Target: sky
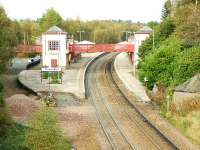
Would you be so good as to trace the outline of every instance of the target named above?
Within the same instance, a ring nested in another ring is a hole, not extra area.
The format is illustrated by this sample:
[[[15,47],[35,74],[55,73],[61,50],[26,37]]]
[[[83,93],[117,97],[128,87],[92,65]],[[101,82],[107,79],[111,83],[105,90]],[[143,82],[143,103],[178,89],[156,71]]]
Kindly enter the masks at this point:
[[[2,5],[6,11],[8,16],[14,19],[28,19],[26,18],[35,19],[40,18],[45,11],[49,8],[53,8],[64,18],[62,19],[70,18],[74,19],[79,18],[82,20],[91,20],[96,19],[103,20],[112,19],[119,20],[117,19],[126,20],[131,20],[134,22],[143,22],[156,21],[160,21],[162,8],[165,0],[0,0],[0,5]]]

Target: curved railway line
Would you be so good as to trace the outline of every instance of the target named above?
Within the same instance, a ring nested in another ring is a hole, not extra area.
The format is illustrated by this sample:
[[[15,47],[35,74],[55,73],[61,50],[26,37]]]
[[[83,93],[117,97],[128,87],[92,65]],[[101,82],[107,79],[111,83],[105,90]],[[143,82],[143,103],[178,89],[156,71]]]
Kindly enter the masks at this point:
[[[113,72],[112,63],[114,58],[117,54],[108,54],[100,57],[95,61],[91,63],[87,71],[85,82],[86,86],[86,93],[88,98],[94,107],[96,111],[96,115],[99,123],[107,139],[110,144],[110,149],[123,149],[121,150],[130,149],[134,150],[139,149],[157,149],[161,150],[166,149],[179,149],[171,142],[146,120],[130,102],[129,102],[127,97],[120,90],[115,80]]]

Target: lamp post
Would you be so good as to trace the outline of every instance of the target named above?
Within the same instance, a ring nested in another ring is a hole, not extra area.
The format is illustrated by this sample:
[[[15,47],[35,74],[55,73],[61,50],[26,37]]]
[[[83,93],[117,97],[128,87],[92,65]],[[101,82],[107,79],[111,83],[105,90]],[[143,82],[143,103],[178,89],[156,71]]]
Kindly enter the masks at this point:
[[[80,42],[81,40],[82,35],[81,37],[82,33],[86,33],[85,32],[84,30],[81,31],[77,31],[79,34],[79,38]]]

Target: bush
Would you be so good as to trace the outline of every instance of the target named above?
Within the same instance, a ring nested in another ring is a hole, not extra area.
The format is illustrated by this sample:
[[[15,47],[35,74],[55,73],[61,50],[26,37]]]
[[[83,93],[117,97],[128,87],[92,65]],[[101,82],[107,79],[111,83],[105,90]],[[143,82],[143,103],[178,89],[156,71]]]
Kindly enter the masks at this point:
[[[194,48],[187,49],[183,52],[177,56],[176,61],[177,59],[176,64],[174,69],[174,73],[173,73],[175,85],[178,85],[184,82],[188,79],[192,77],[198,73],[200,73],[200,47],[192,47]]]
[[[159,26],[157,25],[153,25],[152,27],[154,31],[154,44],[155,48],[158,48],[162,42],[163,41],[167,38],[174,32],[175,26],[174,22],[170,18],[166,18]],[[149,38],[146,40],[144,42],[139,49],[139,55],[142,59],[146,56],[152,52],[153,48],[153,35],[151,34]]]
[[[30,122],[30,126],[31,130],[26,134],[25,139],[24,147],[26,147],[32,150],[44,149],[49,150],[66,150],[70,149],[70,145],[68,141],[64,139],[60,130],[57,126],[57,118],[55,112],[53,112],[50,108],[44,107],[37,113],[36,112],[35,118]]]
[[[5,106],[5,102],[3,93],[1,91],[0,94],[0,107],[4,107]]]
[[[158,85],[169,86],[173,80],[173,71],[176,66],[175,65],[175,59],[179,53],[180,53],[182,48],[181,46],[181,42],[176,37],[172,36],[162,43],[159,48],[155,49],[153,52],[146,56],[144,60],[141,62],[139,72],[139,77],[142,82],[144,82],[144,80],[145,76],[148,80],[148,82],[146,84],[149,89],[152,89],[155,83],[158,83]]]
[[[2,83],[0,81],[0,92],[2,92],[4,88]]]
[[[0,136],[2,136],[6,134],[8,128],[9,128],[11,121],[10,117],[6,108],[2,107],[0,107]]]
[[[0,136],[0,149],[3,150],[24,150],[21,147],[21,146],[24,141],[25,137],[25,133],[28,129],[27,127],[17,123],[12,122],[12,123],[7,132],[5,136]]]

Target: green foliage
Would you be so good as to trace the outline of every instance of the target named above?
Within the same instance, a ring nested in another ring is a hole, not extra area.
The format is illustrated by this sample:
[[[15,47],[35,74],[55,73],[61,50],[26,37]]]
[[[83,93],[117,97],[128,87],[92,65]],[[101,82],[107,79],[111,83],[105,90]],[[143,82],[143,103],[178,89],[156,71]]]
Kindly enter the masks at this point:
[[[187,49],[178,55],[176,59],[176,64],[174,70],[174,79],[175,85],[181,84],[182,83],[188,79],[192,77],[197,73],[200,73],[200,47],[192,47],[194,48]]]
[[[57,117],[54,111],[53,112],[50,108],[44,107],[35,115],[35,118],[31,121],[30,126],[31,129],[26,135],[24,146],[32,150],[44,149],[49,150],[66,150],[70,149],[70,145],[68,141],[64,139],[60,130],[57,125]]]
[[[170,18],[166,18],[160,25],[157,25],[153,27],[154,31],[154,44],[155,48],[159,47],[161,42],[163,41],[171,35],[174,31],[175,27],[174,23]],[[139,49],[139,55],[142,59],[149,53],[153,50],[153,35],[152,35],[146,40],[145,40],[141,47]]]
[[[4,107],[5,105],[4,97],[3,92],[0,92],[0,107]]]
[[[181,52],[181,43],[177,38],[172,36],[172,37],[161,43],[160,47],[156,49],[149,55],[147,55],[140,65],[139,76],[140,80],[144,82],[144,77],[147,77],[148,81],[147,83],[147,87],[151,89],[155,83],[158,83],[165,86],[169,86],[173,80],[173,71],[175,67],[174,64],[176,56]]]
[[[3,91],[4,93],[3,89],[3,85],[0,81],[0,136],[2,136],[6,134],[8,128],[9,128],[10,122],[10,120],[11,122],[10,117],[7,110],[5,106],[5,101]]]
[[[171,0],[167,0],[164,5],[162,12],[162,18],[163,20],[169,16],[171,12],[172,7]]]
[[[19,31],[20,31],[19,35],[20,39],[20,42],[24,44],[33,44],[38,36],[40,36],[39,29],[39,25],[36,21],[28,19],[24,20],[19,21],[20,27]]]
[[[175,27],[174,21],[170,18],[166,18],[165,21],[164,19],[160,26],[159,37],[165,39],[169,37],[174,31]]]
[[[178,2],[178,6],[182,6],[190,4],[196,4],[194,5],[199,4],[200,0],[179,0]]]
[[[44,79],[48,79],[49,73],[47,72],[43,72],[42,75],[43,80]]]
[[[6,134],[7,135],[1,136],[0,137],[0,149],[3,150],[21,150],[21,146],[23,143],[25,139],[25,134],[28,129],[28,128],[22,125],[16,123],[12,123],[12,124],[9,128]]]
[[[59,72],[43,72],[42,75],[43,80],[44,79],[48,79],[49,76],[51,81],[50,83],[52,84],[56,84],[61,83],[62,76],[62,72],[57,73]]]
[[[81,39],[84,40],[94,41],[96,43],[116,43],[126,39],[125,33],[121,31],[129,31],[133,32],[138,30],[141,26],[141,24],[137,23],[138,24],[125,21],[120,21],[110,20],[100,21],[96,20],[90,21],[82,21],[78,19],[74,20],[70,19],[64,20],[62,25],[64,30],[71,34],[73,34],[75,39],[80,40],[80,35],[78,31],[86,31],[81,35]]]
[[[7,110],[5,107],[0,107],[0,137],[6,134],[6,133],[10,126],[11,120]]]
[[[190,47],[194,46],[199,45],[200,41],[200,29],[199,31],[200,26],[199,21],[200,23],[200,6],[196,7],[195,4],[191,4],[189,5],[185,5],[177,8],[176,11],[175,15],[173,18],[176,25],[175,35],[176,34],[182,40],[185,47]]]
[[[3,8],[2,9],[2,17],[0,17],[2,23],[4,23],[0,25],[1,30],[0,33],[1,38],[1,31],[5,32],[1,41],[8,46],[12,47],[18,43],[23,44],[32,44],[36,42],[37,37],[41,35],[42,33],[47,31],[51,27],[56,25],[61,28],[68,33],[73,35],[75,40],[80,40],[80,35],[78,31],[85,31],[81,36],[81,40],[86,40],[93,41],[96,43],[116,43],[121,41],[126,40],[126,35],[123,31],[130,31],[129,35],[133,34],[133,32],[137,31],[144,24],[138,23],[132,23],[131,21],[113,20],[108,20],[100,21],[96,20],[88,21],[82,21],[78,18],[74,20],[70,19],[63,20],[59,13],[52,8],[47,10],[40,19],[36,20],[32,20],[28,19],[17,21],[12,21],[7,17]],[[8,44],[4,38],[9,35],[9,39]],[[1,42],[0,38],[0,45],[2,45]]]
[[[6,65],[8,61],[13,55],[12,49],[16,44],[16,40],[15,33],[13,31],[12,27],[12,23],[10,19],[7,16],[4,9],[1,6],[0,9],[0,55],[0,74],[4,72],[6,69]]]
[[[45,14],[43,14],[43,15],[39,22],[40,30],[41,34],[42,32],[46,32],[50,27],[55,26],[61,27],[62,23],[62,19],[63,20],[61,16],[60,16],[58,12],[57,12],[52,8],[51,8],[47,10]]]
[[[2,92],[4,88],[2,83],[1,82],[0,80],[0,92]]]

